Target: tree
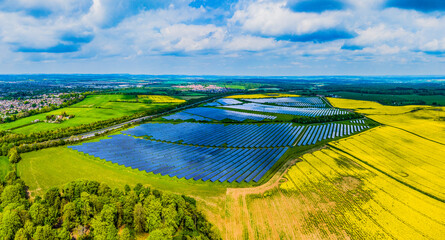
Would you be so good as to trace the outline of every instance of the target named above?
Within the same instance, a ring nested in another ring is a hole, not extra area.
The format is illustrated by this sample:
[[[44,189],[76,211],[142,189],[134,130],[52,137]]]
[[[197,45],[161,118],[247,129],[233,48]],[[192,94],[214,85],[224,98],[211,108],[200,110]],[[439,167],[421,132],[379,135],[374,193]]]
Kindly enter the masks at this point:
[[[45,218],[46,218],[48,213],[48,209],[42,204],[37,202],[32,205],[29,210],[29,213],[31,217],[32,221],[34,225],[39,225],[43,226],[45,223]]]
[[[0,197],[1,202],[1,206],[4,207],[11,203],[19,203],[22,196],[22,195],[19,183],[15,185],[9,185],[5,187]]]
[[[162,229],[157,229],[155,230],[154,231],[150,233],[149,238],[148,236],[147,240],[167,240],[171,238],[167,237],[165,231]]]
[[[137,203],[134,208],[133,215],[133,222],[134,230],[138,233],[144,232],[144,230],[146,227],[146,221],[145,210],[142,205],[141,203]]]
[[[67,229],[70,230],[76,226],[78,222],[77,219],[76,207],[74,203],[73,202],[69,202],[64,206],[63,211],[62,219],[63,221],[62,226]]]
[[[59,189],[57,187],[53,187],[51,188],[45,192],[44,197],[45,200],[48,205],[57,208],[59,208],[60,204],[60,197],[61,197]]]
[[[96,218],[92,220],[91,226],[93,230],[92,232],[94,239],[99,240],[117,240],[117,232],[118,232],[115,226],[111,224],[104,222],[97,218]]]
[[[44,225],[46,226],[37,226],[36,230],[33,236],[33,240],[47,240],[56,239],[56,234],[54,230],[48,225]]]
[[[128,227],[125,227],[121,232],[119,235],[119,240],[130,240],[132,239],[130,231]]]
[[[15,148],[11,148],[8,153],[9,162],[13,164],[18,162],[20,159],[21,158],[18,152],[16,151],[18,150],[14,147]]]
[[[24,228],[21,228],[16,232],[14,240],[28,240],[28,236],[27,236],[25,231]]]
[[[14,239],[14,237],[17,231],[23,226],[19,215],[17,211],[13,210],[8,210],[4,212],[3,212],[1,225],[0,226],[0,236],[5,240],[10,240]]]

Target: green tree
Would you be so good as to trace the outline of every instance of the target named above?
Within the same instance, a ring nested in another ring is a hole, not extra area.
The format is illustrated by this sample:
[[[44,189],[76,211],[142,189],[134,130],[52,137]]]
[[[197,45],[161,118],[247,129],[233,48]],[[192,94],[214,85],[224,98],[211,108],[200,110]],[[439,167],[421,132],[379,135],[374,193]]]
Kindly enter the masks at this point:
[[[30,207],[29,212],[30,215],[33,223],[35,225],[39,225],[43,226],[45,224],[45,220],[48,214],[48,209],[42,204],[38,202],[36,202]]]
[[[14,185],[9,185],[5,187],[0,197],[1,202],[1,206],[4,207],[11,203],[19,203],[22,197],[21,186],[18,184]]]
[[[76,226],[78,222],[77,219],[78,219],[76,211],[76,207],[74,203],[72,202],[70,202],[66,204],[63,209],[62,219],[63,221],[62,226],[67,229],[70,230]]]
[[[117,233],[118,231],[115,226],[106,222],[104,222],[97,218],[96,218],[92,220],[91,226],[93,230],[92,233],[95,240],[117,240]]]
[[[130,232],[129,228],[125,227],[121,232],[119,235],[119,240],[129,240],[133,239]]]
[[[8,156],[10,163],[17,163],[20,159],[21,158],[16,148],[15,147],[11,149],[10,149],[8,153]]]
[[[163,229],[157,229],[150,233],[150,234],[147,240],[165,240],[172,239],[165,233],[167,232]]]
[[[138,233],[144,232],[144,230],[146,227],[146,221],[145,210],[142,205],[141,203],[137,203],[134,208],[133,215],[133,222],[134,230]]]
[[[17,211],[13,210],[7,210],[3,212],[2,217],[2,221],[0,227],[0,235],[2,239],[6,240],[10,240],[14,239],[14,237],[17,231],[23,226],[19,215]]]
[[[15,234],[15,236],[14,240],[27,240],[29,239],[28,236],[27,236],[25,231],[24,228],[20,228]]]
[[[56,238],[56,234],[54,230],[48,225],[44,225],[46,226],[37,226],[36,230],[33,236],[33,240],[55,240]]]

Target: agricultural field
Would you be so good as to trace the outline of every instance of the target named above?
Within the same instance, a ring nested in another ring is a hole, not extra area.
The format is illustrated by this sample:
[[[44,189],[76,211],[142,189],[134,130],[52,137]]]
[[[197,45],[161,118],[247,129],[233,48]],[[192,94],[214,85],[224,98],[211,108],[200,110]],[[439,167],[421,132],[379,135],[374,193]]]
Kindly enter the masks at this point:
[[[326,147],[298,157],[295,164],[285,173],[285,166],[281,169],[284,178],[278,177],[259,187],[242,189],[228,189],[225,214],[213,214],[210,207],[208,214],[214,218],[216,223],[223,229],[223,238],[236,239],[412,239],[441,239],[445,231],[444,189],[443,170],[445,152],[442,144],[393,126],[382,126],[352,136],[328,143]],[[347,105],[349,109],[366,108],[370,106],[379,106],[371,102],[358,103],[352,100],[355,106]],[[406,107],[395,107],[395,112],[405,113]]]
[[[84,100],[69,107],[64,108],[20,119],[10,123],[0,124],[0,130],[7,130],[11,128],[12,132],[27,134],[35,132],[50,130],[61,128],[81,125],[112,118],[117,118],[150,109],[162,108],[170,105],[170,103],[149,104],[132,102],[124,102],[136,98],[126,95],[89,95]],[[47,115],[59,115],[63,113],[64,111],[69,115],[73,115],[76,117],[60,123],[47,123],[43,122]],[[31,124],[35,119],[40,119],[40,122]]]
[[[176,98],[175,97],[159,95],[137,95],[138,99],[141,102],[143,102],[147,101],[149,103],[182,103],[186,102],[185,100]]]
[[[438,107],[418,105],[396,106],[386,106],[375,102],[367,101],[354,100],[334,98],[329,98],[329,100],[335,107],[353,109],[380,123],[391,126],[400,128],[407,131],[432,140],[445,144],[445,107]]]
[[[52,148],[22,154],[22,159],[17,166],[19,174],[30,187],[31,195],[35,196],[52,186],[59,186],[79,178],[102,181],[113,187],[140,182],[158,189],[180,194],[185,194],[196,198],[202,211],[219,229],[224,239],[441,239],[445,230],[445,182],[442,178],[445,152],[439,136],[426,128],[437,123],[437,129],[441,129],[442,122],[429,115],[440,109],[426,106],[404,106],[398,107],[384,106],[377,103],[339,99],[330,99],[335,108],[353,109],[385,125],[374,128],[369,127],[372,121],[366,118],[319,124],[263,123],[259,124],[173,123],[149,123],[126,130],[119,134],[74,146]],[[424,121],[419,130],[409,125]],[[234,159],[245,159],[236,165]],[[207,109],[225,109],[208,107],[200,107]],[[390,120],[395,115],[399,120]],[[258,112],[265,115],[270,113]]]
[[[267,98],[271,98],[290,97],[300,97],[300,95],[283,93],[265,93],[263,94],[244,94],[234,95],[226,97],[226,98],[243,99],[254,99]]]

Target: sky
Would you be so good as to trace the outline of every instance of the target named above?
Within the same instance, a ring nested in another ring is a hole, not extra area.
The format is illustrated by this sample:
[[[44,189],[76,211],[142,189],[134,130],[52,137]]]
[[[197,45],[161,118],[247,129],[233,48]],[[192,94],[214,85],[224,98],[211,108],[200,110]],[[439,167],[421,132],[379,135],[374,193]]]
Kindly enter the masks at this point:
[[[313,75],[445,75],[445,0],[233,0],[224,1],[212,0],[10,0],[0,0],[0,74],[65,73],[108,73],[269,76],[288,75],[294,76]]]

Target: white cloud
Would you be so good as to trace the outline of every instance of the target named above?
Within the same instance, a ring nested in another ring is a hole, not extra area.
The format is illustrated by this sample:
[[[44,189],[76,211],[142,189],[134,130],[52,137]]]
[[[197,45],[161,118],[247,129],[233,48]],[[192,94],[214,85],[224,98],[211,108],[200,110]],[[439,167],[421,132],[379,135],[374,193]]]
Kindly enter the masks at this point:
[[[225,45],[225,49],[229,51],[259,51],[267,49],[270,49],[275,47],[279,45],[277,43],[274,39],[270,38],[265,38],[254,36],[244,35],[246,36],[239,36],[234,38]]]
[[[317,13],[296,13],[287,8],[287,2],[283,1],[279,2],[260,1],[251,4],[242,9],[238,9],[230,20],[233,24],[239,24],[243,30],[255,33],[260,33],[266,35],[297,34],[302,34],[311,33],[323,29],[338,27],[349,14],[347,11],[330,11],[319,14]]]

